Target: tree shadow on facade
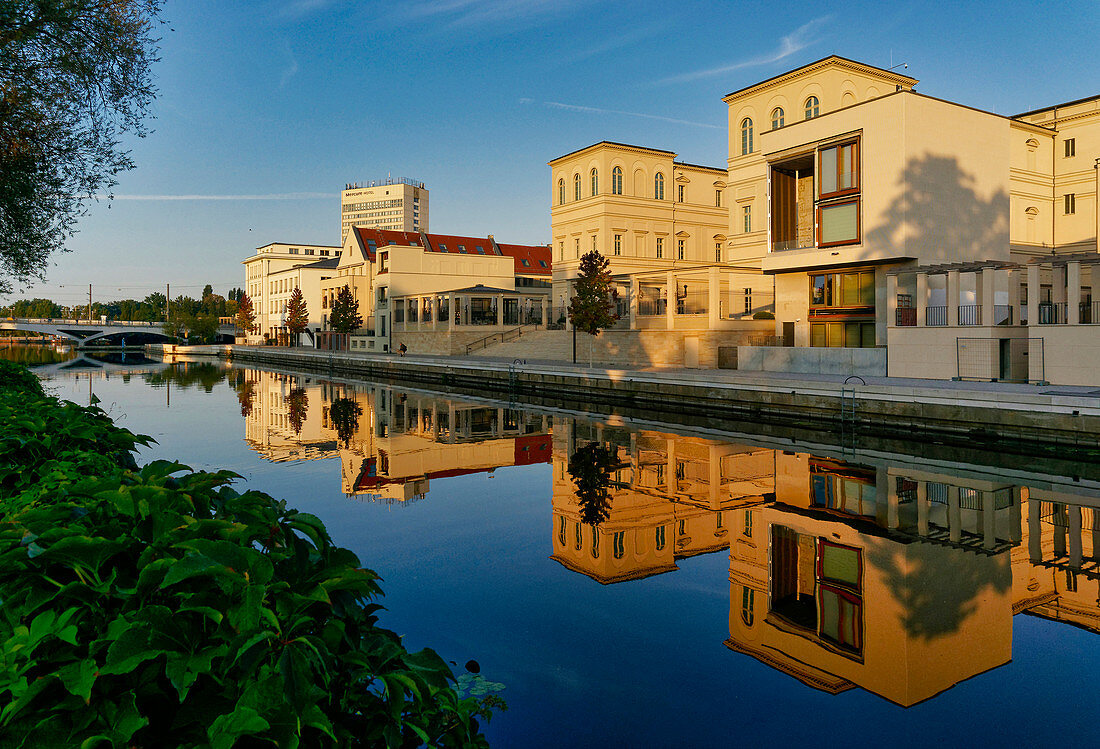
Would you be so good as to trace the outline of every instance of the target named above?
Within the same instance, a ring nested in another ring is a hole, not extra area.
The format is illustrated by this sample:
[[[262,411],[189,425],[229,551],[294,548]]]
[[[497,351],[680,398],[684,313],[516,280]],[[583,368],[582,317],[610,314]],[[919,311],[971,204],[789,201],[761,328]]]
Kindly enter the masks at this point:
[[[1009,243],[1009,195],[1002,187],[986,199],[977,190],[977,181],[974,175],[963,170],[954,158],[932,155],[909,160],[900,180],[901,193],[888,205],[882,224],[866,232],[863,241],[872,250],[890,251],[904,246],[908,255],[920,254],[923,262],[952,262],[968,260],[1008,259]]]
[[[907,635],[928,641],[956,632],[978,608],[979,599],[984,595],[1005,593],[1011,586],[1011,561],[1008,552],[990,555],[922,542],[903,545],[886,540],[868,547],[868,562],[870,569],[880,575],[901,609],[900,619]]]

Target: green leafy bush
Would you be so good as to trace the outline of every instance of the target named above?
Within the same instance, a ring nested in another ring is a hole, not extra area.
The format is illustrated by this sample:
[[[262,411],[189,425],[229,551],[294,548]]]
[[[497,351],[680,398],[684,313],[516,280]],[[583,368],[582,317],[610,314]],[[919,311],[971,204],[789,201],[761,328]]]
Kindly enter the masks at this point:
[[[349,551],[334,545],[320,520],[257,491],[238,492],[229,485],[235,474],[194,472],[178,463],[158,461],[137,469],[133,451],[148,440],[115,426],[100,409],[61,402],[10,385],[20,378],[6,375],[0,395],[0,744],[18,746],[240,746],[487,746],[478,724],[499,701],[459,696],[451,669],[432,650],[408,653],[397,635],[377,626],[379,579]]]
[[[775,315],[771,312],[766,310],[762,310],[754,313],[753,318],[755,320],[775,320]]]
[[[37,377],[26,367],[11,361],[0,359],[0,388],[7,388],[34,395],[41,395],[43,391],[41,384]]]

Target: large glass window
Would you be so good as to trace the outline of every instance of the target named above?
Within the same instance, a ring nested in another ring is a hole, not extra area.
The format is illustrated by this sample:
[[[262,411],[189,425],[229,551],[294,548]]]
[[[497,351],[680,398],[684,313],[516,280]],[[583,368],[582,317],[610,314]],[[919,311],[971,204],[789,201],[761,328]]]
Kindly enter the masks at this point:
[[[664,177],[661,172],[657,172],[654,178],[654,198],[658,200],[664,200]]]
[[[741,123],[741,135],[742,147],[741,152],[743,156],[753,152],[753,124],[751,118],[744,118]]]
[[[582,196],[581,193],[581,178],[579,174],[575,174],[573,179],[574,187],[574,200],[580,200]]]
[[[590,183],[591,195],[594,196],[598,195],[598,174],[597,169],[593,168],[590,173]]]
[[[620,234],[614,234],[613,249],[614,255],[618,256],[621,255],[622,238]]]
[[[823,247],[859,243],[861,235],[861,209],[859,175],[859,157],[858,140],[820,149],[819,154],[817,219],[818,217],[818,246]]]
[[[612,194],[621,195],[623,194],[623,173],[621,167],[615,166],[612,172]]]

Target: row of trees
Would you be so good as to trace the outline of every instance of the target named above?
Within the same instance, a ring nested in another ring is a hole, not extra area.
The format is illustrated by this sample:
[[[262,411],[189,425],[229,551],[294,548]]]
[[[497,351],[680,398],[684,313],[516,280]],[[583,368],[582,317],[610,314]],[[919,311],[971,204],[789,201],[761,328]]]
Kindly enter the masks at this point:
[[[345,285],[338,292],[333,302],[329,317],[330,328],[335,333],[348,334],[362,327],[363,320],[358,311],[358,305],[353,296],[349,287]],[[287,303],[285,325],[293,342],[308,328],[309,314],[306,302],[300,288],[294,288]],[[251,333],[256,331],[256,313],[253,303],[246,293],[241,292],[236,301],[236,325],[240,330]]]
[[[146,296],[143,300],[129,299],[105,302],[93,302],[91,306],[91,317],[96,320],[105,315],[110,320],[158,322],[166,319],[167,309],[165,293],[155,292]],[[185,295],[177,296],[172,302],[172,312],[185,316],[207,315],[216,318],[236,315],[239,301],[244,294],[243,289],[235,288],[230,290],[227,298],[213,292],[212,286],[207,283],[199,300]],[[14,301],[5,311],[11,316],[33,318],[86,318],[89,314],[88,305],[65,306],[46,298]]]

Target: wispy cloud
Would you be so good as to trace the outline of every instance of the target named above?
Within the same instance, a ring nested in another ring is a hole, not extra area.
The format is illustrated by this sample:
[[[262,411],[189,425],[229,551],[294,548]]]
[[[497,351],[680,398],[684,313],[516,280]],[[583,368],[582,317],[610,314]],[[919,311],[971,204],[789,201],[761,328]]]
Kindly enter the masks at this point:
[[[518,103],[526,105],[537,104],[549,108],[593,114],[625,116],[661,121],[671,123],[703,128],[724,129],[724,126],[713,124],[680,119],[651,114],[609,109],[551,101],[544,101],[540,102],[529,98],[520,98]]]
[[[580,0],[407,0],[395,4],[391,19],[399,23],[414,23],[437,22],[453,28],[479,26],[487,24],[528,24],[536,22],[543,17],[561,13],[578,4]]]
[[[115,200],[146,201],[239,201],[331,199],[339,195],[334,193],[312,192],[299,192],[297,193],[250,194],[181,194],[115,195],[111,196],[97,195],[99,199],[111,198]]]
[[[569,54],[568,59],[563,61],[570,64],[625,47],[634,45],[661,32],[668,25],[663,23],[654,23],[634,30],[609,36],[605,42]]]
[[[717,67],[699,70],[668,77],[655,81],[656,85],[687,82],[703,78],[707,78],[742,69],[767,65],[780,61],[812,45],[818,40],[816,34],[832,16],[823,16],[805,23],[793,32],[781,38],[777,49],[770,54]]]
[[[280,77],[279,88],[283,88],[290,79],[297,74],[299,67],[297,61],[288,43],[285,50],[288,58],[288,64],[283,70]]]
[[[322,10],[334,4],[336,0],[292,0],[292,2],[286,3],[279,11],[280,16],[296,18],[306,15],[315,11]]]

